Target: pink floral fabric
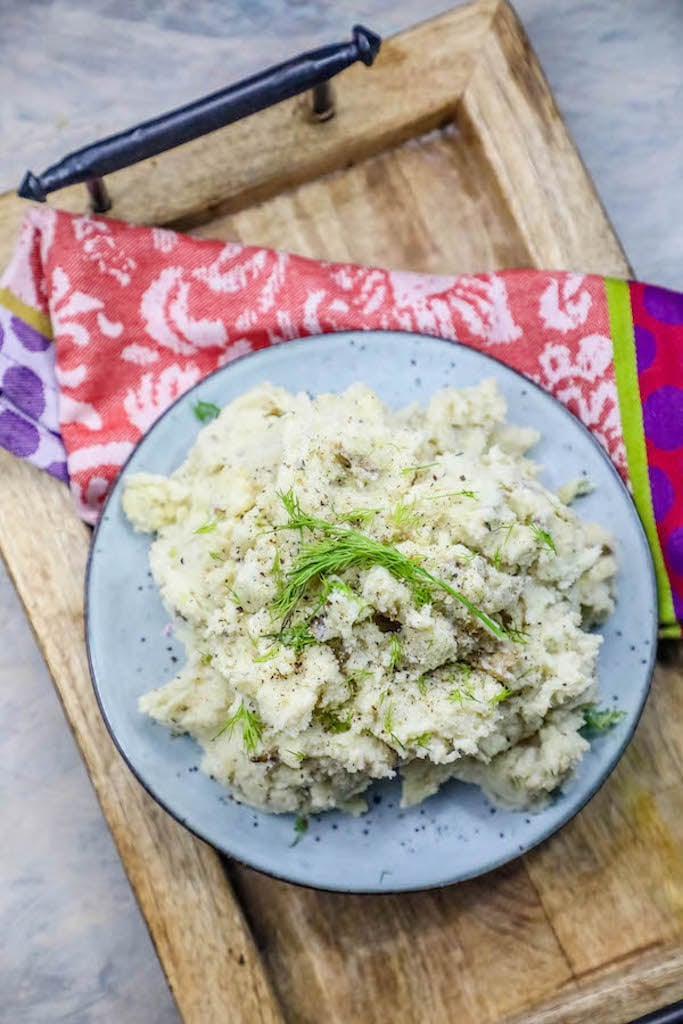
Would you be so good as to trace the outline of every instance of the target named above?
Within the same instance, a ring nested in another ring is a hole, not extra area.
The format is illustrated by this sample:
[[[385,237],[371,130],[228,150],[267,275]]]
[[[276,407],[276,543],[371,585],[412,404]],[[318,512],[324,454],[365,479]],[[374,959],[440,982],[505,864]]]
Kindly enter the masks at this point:
[[[231,243],[198,240],[166,230],[137,227],[107,219],[43,209],[28,213],[15,255],[0,286],[52,325],[53,343],[44,345],[42,368],[30,367],[47,390],[49,384],[57,394],[48,425],[38,416],[11,410],[63,442],[70,484],[81,516],[93,523],[115,474],[137,441],[171,402],[209,372],[246,353],[298,337],[344,330],[388,329],[432,334],[482,350],[513,367],[555,395],[592,431],[625,477],[627,472],[616,385],[604,281],[599,276],[522,270],[446,277],[314,261],[295,255]],[[0,404],[0,443],[13,450],[11,430],[3,430]]]

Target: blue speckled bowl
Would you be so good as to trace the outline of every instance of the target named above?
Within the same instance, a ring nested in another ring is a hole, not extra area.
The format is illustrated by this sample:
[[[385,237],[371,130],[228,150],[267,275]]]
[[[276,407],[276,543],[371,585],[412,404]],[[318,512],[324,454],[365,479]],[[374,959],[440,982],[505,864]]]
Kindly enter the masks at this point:
[[[554,399],[500,363],[470,349],[425,336],[385,332],[335,334],[297,341],[266,349],[225,366],[175,403],[140,442],[114,485],[93,540],[86,586],[87,638],[93,681],[103,715],[117,746],[142,784],[180,822],[228,855],[278,877],[311,886],[344,891],[386,892],[440,886],[483,873],[508,862],[555,832],[586,803],[611,772],[634,731],[647,694],[654,661],[657,623],[655,582],[649,550],[632,501],[607,457],[582,425]],[[132,532],[122,512],[121,497],[126,476],[142,470],[168,474],[183,461],[201,426],[191,410],[198,398],[222,405],[266,379],[291,390],[340,391],[358,379],[373,387],[392,407],[427,398],[439,387],[471,385],[486,377],[495,377],[508,401],[510,421],[537,428],[544,436],[532,455],[545,467],[541,478],[550,489],[584,473],[598,487],[578,505],[582,517],[604,523],[617,537],[619,601],[615,612],[604,627],[599,664],[600,704],[619,707],[627,713],[612,731],[594,741],[575,778],[553,804],[537,815],[493,808],[476,787],[452,782],[418,808],[400,810],[398,783],[379,783],[370,794],[370,813],[358,819],[334,812],[312,818],[307,832],[295,846],[294,817],[265,815],[235,801],[224,788],[197,770],[201,751],[190,737],[175,738],[136,709],[139,695],[170,678],[184,651],[164,632],[168,619],[148,569],[149,537]]]

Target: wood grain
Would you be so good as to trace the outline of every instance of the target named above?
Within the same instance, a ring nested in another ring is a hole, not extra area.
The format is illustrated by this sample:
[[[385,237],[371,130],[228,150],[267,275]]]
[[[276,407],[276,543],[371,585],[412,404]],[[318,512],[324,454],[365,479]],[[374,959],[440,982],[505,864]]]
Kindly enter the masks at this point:
[[[230,1020],[247,1024],[276,1024],[283,1019],[217,853],[193,837],[161,810],[136,782],[110,740],[94,699],[83,638],[83,586],[90,530],[74,516],[69,491],[54,479],[0,450],[0,540],[3,556],[26,610],[57,690],[181,1013],[186,1022],[208,1024],[225,1018],[226,1008],[230,1008]],[[27,505],[31,507],[31,527],[25,526]],[[46,539],[38,550],[36,537]]]
[[[622,1023],[683,995],[683,756],[681,752],[683,654],[674,646],[658,667],[651,697],[634,741],[607,785],[575,820],[541,848],[492,875],[441,891],[392,897],[356,897],[297,889],[232,864],[229,883],[215,854],[169,820],[136,786],[106,736],[90,689],[82,640],[81,588],[87,537],[60,485],[3,455],[0,459],[0,545],[26,605],[184,1017],[189,1022],[229,1020],[393,1024],[472,1022],[478,1024]],[[309,125],[294,103],[160,158],[155,181],[140,166],[114,179],[114,215],[142,222],[191,223],[197,234],[286,248],[306,255],[446,273],[518,266],[572,268],[624,275],[628,264],[564,128],[539,68],[509,7],[488,0],[450,13],[389,42],[377,70],[352,69],[340,84],[340,116],[326,127]],[[21,205],[9,196],[0,200],[0,259],[7,256]],[[59,204],[82,209],[80,189],[58,195]],[[31,535],[22,525],[25,506],[34,509]]]

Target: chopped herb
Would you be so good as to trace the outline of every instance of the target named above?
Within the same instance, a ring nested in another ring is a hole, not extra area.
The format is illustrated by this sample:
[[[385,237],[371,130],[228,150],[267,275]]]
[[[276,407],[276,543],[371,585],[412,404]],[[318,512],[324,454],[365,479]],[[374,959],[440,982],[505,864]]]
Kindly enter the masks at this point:
[[[334,591],[339,592],[350,598],[356,598],[356,595],[350,586],[340,579],[335,577],[330,579],[325,579],[323,586],[323,594],[325,599]]]
[[[432,737],[432,732],[427,731],[409,740],[409,744],[410,743],[418,747],[424,748],[428,745]]]
[[[429,469],[439,464],[437,461],[427,464],[411,466],[405,468],[401,471],[402,475],[414,474],[421,471]]]
[[[264,726],[258,716],[248,708],[242,700],[237,711],[227,718],[213,738],[216,739],[226,731],[231,736],[236,726],[241,724],[243,742],[248,753],[253,754],[261,740]]]
[[[285,627],[276,633],[265,634],[266,638],[274,640],[283,646],[294,650],[296,656],[306,647],[317,644],[318,640],[310,631],[308,622],[302,622],[292,626]],[[261,663],[272,659],[277,653],[277,648],[273,646],[261,656],[253,659],[255,663]]]
[[[200,400],[192,406],[196,418],[202,422],[206,422],[215,418],[220,414],[221,410],[218,406],[211,402],[204,401]]]
[[[386,709],[383,723],[385,732],[391,735],[393,728],[393,707],[391,703],[389,703]]]
[[[506,532],[504,537],[501,543],[496,550],[493,559],[493,564],[496,569],[499,569],[502,561],[502,552],[509,539],[513,529],[517,525],[514,521],[511,523],[502,524],[494,529],[492,532],[497,532],[504,529]]]
[[[380,510],[376,508],[358,508],[339,516],[339,522],[348,523],[364,523],[372,519]]]
[[[278,640],[284,646],[293,649],[296,654],[300,653],[305,647],[317,644],[318,640],[310,631],[308,623],[306,622],[281,629],[278,633],[273,635],[273,638]]]
[[[455,703],[459,703],[462,707],[465,698],[477,703],[482,703],[480,699],[475,696],[470,686],[466,685],[463,685],[450,691],[448,695],[448,700]]]
[[[409,502],[399,501],[391,512],[389,516],[390,521],[398,528],[408,528],[419,524],[420,515],[417,511],[417,503],[414,501]]]
[[[263,654],[252,659],[254,664],[261,664],[273,659],[278,654],[277,648],[273,646],[267,650]]]
[[[460,497],[460,496],[469,498],[477,501],[479,496],[477,492],[470,490],[457,490],[459,491],[441,492],[433,495],[425,496],[420,500],[429,501],[450,497]]]
[[[243,601],[235,590],[226,584],[227,591],[230,596],[235,604],[239,607],[244,607],[244,603]]]
[[[402,643],[397,633],[391,633],[389,646],[390,650],[390,657],[389,668],[391,672],[397,671],[402,665],[404,658],[404,652]]]
[[[278,550],[276,550],[274,556],[272,565],[270,570],[275,579],[278,586],[282,586],[283,580],[283,575],[281,567],[280,554]]]
[[[420,674],[416,680],[419,693],[423,696],[427,695],[426,694],[426,674]]]
[[[435,576],[392,546],[377,541],[354,529],[332,524],[304,513],[291,491],[280,496],[289,516],[288,524],[281,528],[319,530],[326,535],[323,540],[304,545],[299,552],[291,569],[286,575],[286,583],[277,593],[273,606],[275,613],[281,615],[286,623],[311,582],[325,576],[337,574],[351,567],[365,568],[380,565],[411,588],[417,605],[421,606],[432,600],[436,589],[440,589],[456,599],[493,634],[502,640],[507,637],[506,631],[494,620],[446,582]]]
[[[194,532],[195,535],[206,534],[211,532],[215,530],[218,524],[218,520],[212,520],[197,528]]]
[[[598,709],[593,705],[586,705],[581,708],[584,718],[584,726],[580,729],[581,734],[585,739],[608,731],[615,725],[625,716],[625,712],[621,710],[611,709],[607,708],[603,709]]]
[[[202,655],[200,660],[201,664],[206,665],[210,664],[212,660],[212,656],[211,653],[207,652]]]
[[[465,680],[469,680],[471,676],[473,671],[473,666],[465,662],[455,662],[454,667],[458,669],[460,673],[464,676]]]
[[[214,551],[209,551],[209,555],[211,559],[218,562],[222,562],[226,560],[226,556],[218,552]]]
[[[301,751],[293,751],[289,750],[288,753],[294,757],[297,761],[301,762],[306,758],[306,754]]]
[[[369,670],[355,670],[347,674],[346,680],[350,688],[354,694],[357,693],[360,684],[365,680],[372,677],[373,673]]]
[[[320,724],[324,731],[337,734],[346,732],[351,729],[351,715],[350,710],[345,718],[341,718],[334,710],[325,708],[326,709],[317,709],[314,713],[315,720]]]
[[[494,706],[500,703],[505,700],[511,695],[512,691],[507,687],[503,685],[499,691],[493,696],[489,700],[489,704]]]
[[[395,734],[396,733],[390,732],[389,736],[392,741],[403,750],[405,750],[405,746]]]
[[[297,845],[301,840],[307,831],[308,829],[308,819],[300,816],[295,819],[294,826],[295,837],[290,846],[292,847]]]
[[[526,631],[512,627],[508,627],[506,632],[509,639],[516,643],[523,644],[527,644],[529,635]]]
[[[540,541],[547,547],[555,553],[557,553],[555,545],[551,535],[537,524],[532,522],[532,523],[527,524],[539,541]]]

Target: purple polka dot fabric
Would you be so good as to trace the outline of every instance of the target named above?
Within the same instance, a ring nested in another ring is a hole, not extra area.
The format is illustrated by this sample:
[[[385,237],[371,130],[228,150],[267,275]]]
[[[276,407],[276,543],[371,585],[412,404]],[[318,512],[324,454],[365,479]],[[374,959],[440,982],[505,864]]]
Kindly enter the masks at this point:
[[[0,305],[0,445],[18,457],[24,458],[62,480],[68,482],[66,454],[59,430],[58,409],[58,392],[55,375],[54,352],[51,340]]]

